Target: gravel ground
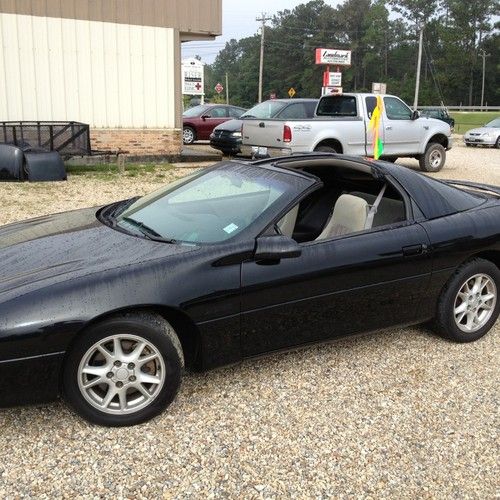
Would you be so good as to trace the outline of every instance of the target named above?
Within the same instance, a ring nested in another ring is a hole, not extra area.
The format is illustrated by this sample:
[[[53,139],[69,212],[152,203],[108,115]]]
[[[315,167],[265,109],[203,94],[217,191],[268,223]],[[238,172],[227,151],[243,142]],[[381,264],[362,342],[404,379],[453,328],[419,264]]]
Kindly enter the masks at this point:
[[[34,497],[201,498],[213,497],[284,498],[362,497],[367,498],[499,498],[500,415],[499,408],[500,323],[481,341],[468,345],[457,345],[441,340],[423,327],[398,329],[250,361],[208,373],[187,375],[178,399],[162,417],[142,426],[124,429],[107,429],[91,426],[74,415],[63,403],[5,410],[0,413],[0,498]],[[151,190],[191,169],[159,169],[135,176],[99,175],[72,176],[67,184],[24,185],[0,184],[1,205],[0,224],[36,215],[107,202]],[[450,152],[448,166],[439,176],[500,184],[500,151],[456,148]]]

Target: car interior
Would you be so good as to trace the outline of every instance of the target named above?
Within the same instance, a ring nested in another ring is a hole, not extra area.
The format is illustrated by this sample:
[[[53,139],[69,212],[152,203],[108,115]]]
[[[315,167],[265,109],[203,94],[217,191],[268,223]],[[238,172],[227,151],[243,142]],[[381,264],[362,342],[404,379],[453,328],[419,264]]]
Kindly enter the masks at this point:
[[[297,160],[290,166],[316,176],[323,182],[323,186],[309,195],[287,213],[276,225],[279,232],[294,239],[300,243],[322,240],[403,222],[407,219],[405,203],[400,193],[390,183],[374,178],[368,166],[364,171],[360,169],[359,164],[337,159],[338,160],[320,160],[316,162],[309,160],[303,164]]]

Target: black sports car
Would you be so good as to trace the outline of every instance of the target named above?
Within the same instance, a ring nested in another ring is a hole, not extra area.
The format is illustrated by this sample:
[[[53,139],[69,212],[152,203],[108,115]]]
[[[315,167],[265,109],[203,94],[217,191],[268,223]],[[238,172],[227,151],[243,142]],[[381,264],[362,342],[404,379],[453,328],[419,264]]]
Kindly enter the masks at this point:
[[[105,206],[38,218],[0,228],[0,396],[2,406],[51,400],[62,394],[81,416],[99,424],[119,426],[140,423],[160,413],[172,402],[179,388],[184,368],[205,370],[264,353],[398,325],[412,325],[432,320],[438,334],[461,343],[477,340],[492,328],[500,312],[500,188],[456,181],[441,182],[397,165],[322,153],[246,163],[228,161],[182,179],[150,195]]]

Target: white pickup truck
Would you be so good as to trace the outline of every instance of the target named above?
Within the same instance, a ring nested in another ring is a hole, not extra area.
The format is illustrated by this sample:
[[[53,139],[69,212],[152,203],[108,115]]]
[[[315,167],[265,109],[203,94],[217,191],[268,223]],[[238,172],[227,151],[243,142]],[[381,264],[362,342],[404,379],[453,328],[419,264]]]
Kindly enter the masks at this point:
[[[267,120],[249,119],[245,120],[242,127],[243,154],[257,158],[321,151],[360,156],[373,156],[373,133],[368,130],[369,121],[376,104],[376,95],[370,94],[353,93],[331,96],[324,96],[319,100],[314,119],[290,119],[286,120],[272,119]],[[446,160],[446,151],[452,148],[451,130],[449,125],[442,121],[426,117],[420,117],[419,111],[413,111],[398,97],[384,94],[383,101],[384,107],[380,135],[384,145],[383,160],[394,161],[400,157],[412,157],[418,159],[421,170],[429,172],[436,172],[442,169]]]

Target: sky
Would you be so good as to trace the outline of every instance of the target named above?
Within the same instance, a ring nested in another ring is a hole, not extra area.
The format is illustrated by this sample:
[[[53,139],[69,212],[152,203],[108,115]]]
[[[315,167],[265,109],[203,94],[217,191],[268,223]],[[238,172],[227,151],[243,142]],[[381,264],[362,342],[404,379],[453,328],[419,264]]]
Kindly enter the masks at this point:
[[[308,2],[305,0],[223,0],[223,35],[219,37],[214,41],[200,41],[185,43],[182,47],[182,58],[191,57],[196,55],[200,55],[204,63],[212,63],[220,50],[224,47],[226,42],[233,38],[238,39],[250,36],[256,33],[261,23],[256,21],[256,17],[260,17],[262,12],[272,15],[280,11],[287,9],[291,10],[298,5]],[[329,1],[330,4],[336,4],[336,1]]]

